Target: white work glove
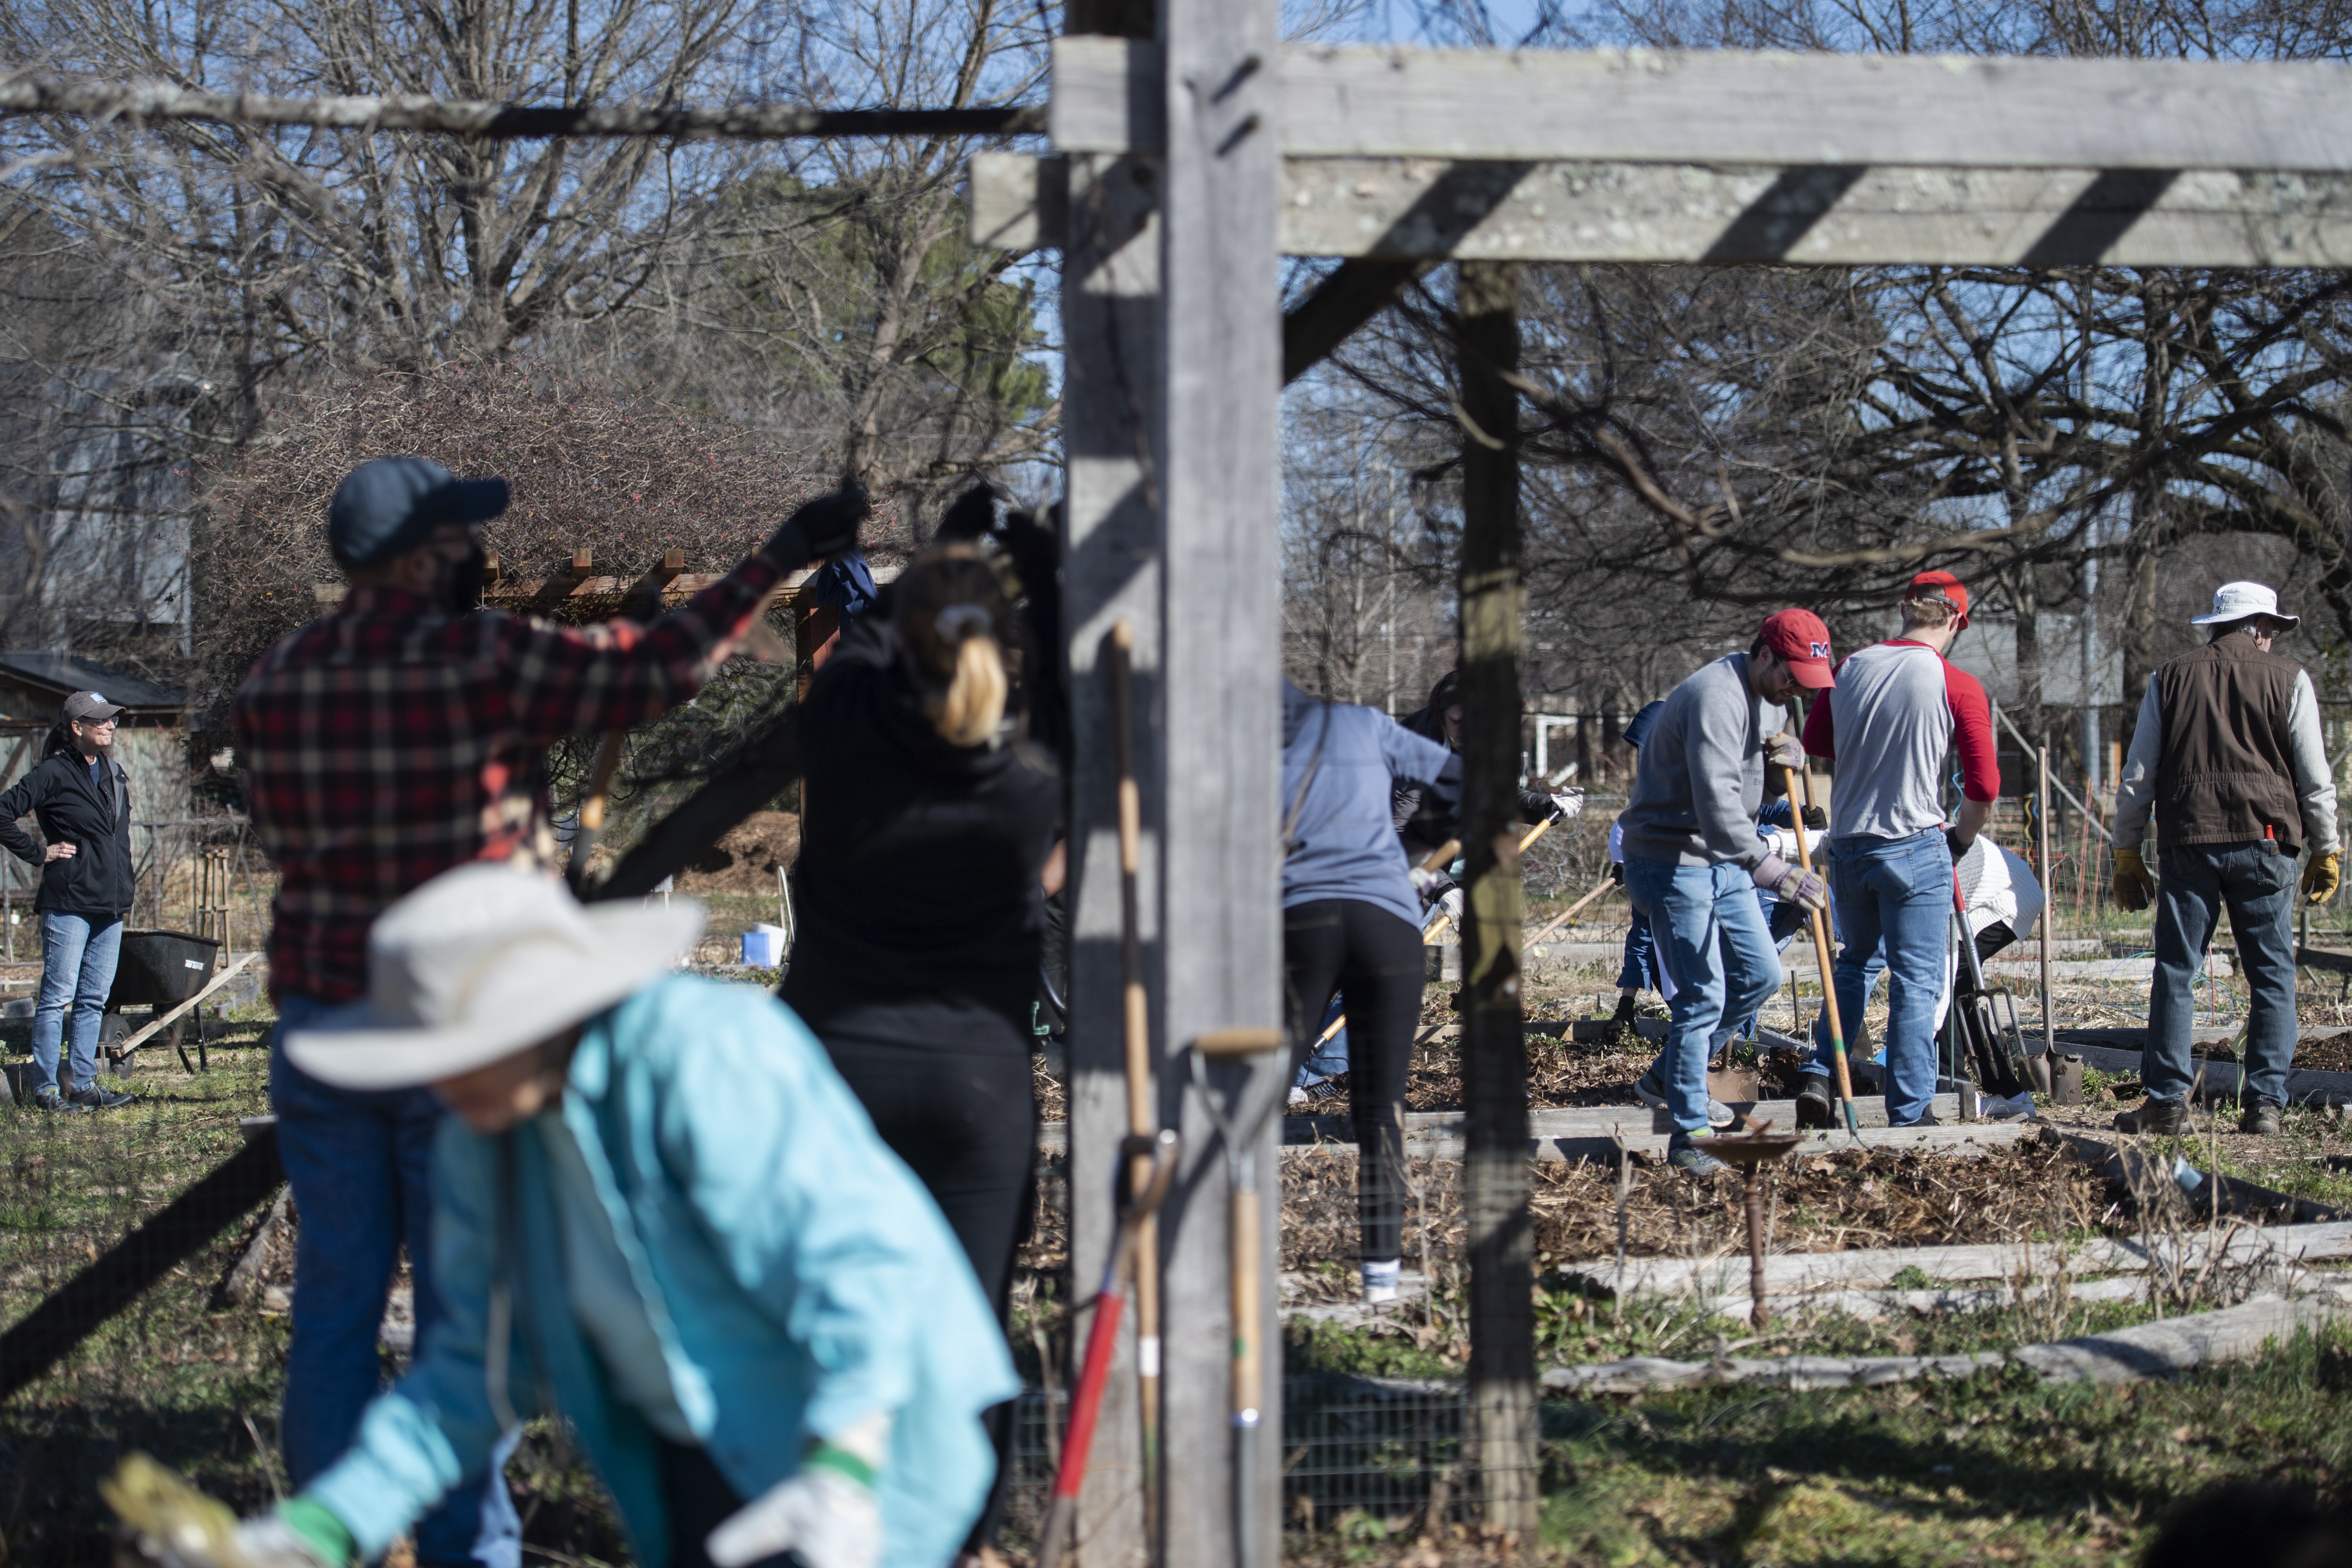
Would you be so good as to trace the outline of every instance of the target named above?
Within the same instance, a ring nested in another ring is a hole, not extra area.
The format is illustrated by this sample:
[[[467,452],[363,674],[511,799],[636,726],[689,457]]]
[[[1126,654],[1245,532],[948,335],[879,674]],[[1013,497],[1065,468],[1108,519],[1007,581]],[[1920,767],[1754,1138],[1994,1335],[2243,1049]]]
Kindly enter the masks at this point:
[[[810,1568],[876,1568],[883,1545],[882,1520],[873,1489],[830,1468],[809,1468],[775,1486],[724,1521],[706,1537],[706,1552],[717,1568],[736,1568],[786,1551],[795,1552]]]
[[[1827,908],[1828,897],[1826,884],[1820,876],[1788,862],[1776,854],[1768,854],[1751,873],[1755,885],[1785,901],[1793,901],[1817,911]]]
[[[1464,892],[1458,886],[1449,886],[1435,900],[1435,905],[1458,930],[1461,926],[1464,905]]]
[[[345,1568],[344,1563],[331,1562],[311,1541],[275,1514],[247,1519],[239,1522],[234,1540],[236,1557],[232,1560],[243,1568]]]
[[[1584,807],[1585,793],[1582,789],[1570,789],[1551,795],[1552,811],[1549,820],[1554,824],[1563,823],[1577,816]]]
[[[1771,766],[1802,772],[1807,768],[1806,753],[1801,741],[1795,735],[1784,731],[1768,738],[1764,744],[1765,758]]]
[[[1442,890],[1441,886],[1451,881],[1444,870],[1415,865],[1409,868],[1409,879],[1414,890],[1425,906],[1435,895],[1434,889]]]

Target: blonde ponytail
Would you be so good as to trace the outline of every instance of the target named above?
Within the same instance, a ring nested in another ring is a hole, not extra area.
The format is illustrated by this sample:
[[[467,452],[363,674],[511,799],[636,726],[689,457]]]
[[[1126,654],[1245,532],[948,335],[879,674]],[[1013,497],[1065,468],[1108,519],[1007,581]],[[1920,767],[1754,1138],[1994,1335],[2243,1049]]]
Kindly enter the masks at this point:
[[[993,636],[983,632],[965,637],[956,650],[954,671],[944,696],[929,706],[935,730],[951,744],[963,747],[981,745],[995,733],[1004,716],[1009,683],[1002,651]]]
[[[993,742],[1005,719],[1012,691],[1007,650],[1016,632],[1011,609],[992,568],[971,546],[956,543],[929,550],[903,573],[894,589],[896,626],[926,715],[940,736],[951,746],[974,747]]]

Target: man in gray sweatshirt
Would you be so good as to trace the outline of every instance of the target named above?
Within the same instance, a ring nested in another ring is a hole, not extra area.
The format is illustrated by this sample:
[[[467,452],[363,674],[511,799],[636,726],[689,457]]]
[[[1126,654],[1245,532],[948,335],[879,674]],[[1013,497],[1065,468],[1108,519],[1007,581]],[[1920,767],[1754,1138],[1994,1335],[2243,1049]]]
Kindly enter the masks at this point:
[[[1833,686],[1829,633],[1819,616],[1790,608],[1767,618],[1748,652],[1727,655],[1687,678],[1666,700],[1642,746],[1633,798],[1622,815],[1625,890],[1654,929],[1662,959],[1676,984],[1667,1047],[1639,1087],[1664,1103],[1675,1124],[1668,1163],[1696,1176],[1721,1169],[1695,1140],[1708,1131],[1706,1065],[1728,1035],[1727,1021],[1747,1016],[1782,983],[1778,953],[1758,907],[1756,888],[1819,910],[1828,900],[1822,879],[1781,860],[1754,829],[1765,792],[1767,766],[1803,766],[1802,746],[1786,731],[1786,702],[1799,686],[1820,689]]]

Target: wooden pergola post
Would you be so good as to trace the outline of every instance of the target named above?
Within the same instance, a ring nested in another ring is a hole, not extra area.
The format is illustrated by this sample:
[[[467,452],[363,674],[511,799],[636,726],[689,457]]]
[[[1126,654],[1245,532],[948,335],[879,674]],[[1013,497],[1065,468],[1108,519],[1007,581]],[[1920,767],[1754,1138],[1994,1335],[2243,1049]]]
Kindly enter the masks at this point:
[[[1160,153],[1082,153],[1069,160],[1065,271],[1068,483],[1065,592],[1073,710],[1070,1151],[1073,1281],[1095,1279],[1112,1240],[1111,1189],[1127,1119],[1120,1046],[1114,756],[1108,688],[1097,663],[1102,633],[1121,616],[1136,627],[1137,763],[1142,806],[1141,921],[1161,1121],[1184,1134],[1184,1170],[1160,1220],[1162,1461],[1157,1540],[1148,1538],[1131,1339],[1112,1383],[1080,1511],[1078,1553],[1088,1568],[1226,1568],[1235,1560],[1227,1365],[1236,1327],[1229,1319],[1226,1166],[1208,1115],[1187,1093],[1182,1051],[1210,1029],[1280,1024],[1278,397],[1281,380],[1274,10],[1268,0],[1189,0],[1159,11],[1153,56],[1167,138]],[[1254,1561],[1271,1565],[1279,1551],[1279,1441],[1261,1443]],[[1273,1279],[1278,1256],[1278,1121],[1259,1135],[1262,1275]],[[1282,1092],[1287,1065],[1266,1057],[1215,1074],[1254,1103]],[[1131,38],[1154,21],[1146,6],[1098,5],[1072,12],[1073,25]],[[1241,1329],[1269,1348],[1279,1342],[1275,1291],[1266,1291],[1260,1322]],[[1278,1370],[1260,1421],[1280,1431]]]
[[[1507,261],[1466,261],[1460,264],[1455,312],[1464,431],[1464,535],[1458,579],[1464,779],[1460,831],[1465,852],[1461,1080],[1467,1120],[1464,1199],[1470,1262],[1470,1341],[1467,1435],[1486,1525],[1531,1541],[1538,1515],[1537,1428],[1528,1162],[1528,1122],[1520,965],[1524,901],[1516,822],[1522,701],[1519,662],[1524,593],[1521,580],[1517,394],[1502,378],[1518,364],[1517,265]]]

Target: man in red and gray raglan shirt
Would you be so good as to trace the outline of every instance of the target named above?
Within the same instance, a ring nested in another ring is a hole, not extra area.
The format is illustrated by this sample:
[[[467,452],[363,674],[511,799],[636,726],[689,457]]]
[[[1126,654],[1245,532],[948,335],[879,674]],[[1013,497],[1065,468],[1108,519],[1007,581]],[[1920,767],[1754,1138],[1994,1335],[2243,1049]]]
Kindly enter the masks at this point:
[[[1951,574],[1935,571],[1914,577],[1901,606],[1902,629],[1896,637],[1857,650],[1836,668],[1836,686],[1812,703],[1802,738],[1808,753],[1835,760],[1829,886],[1842,947],[1834,967],[1839,1015],[1852,1027],[1864,1014],[1874,959],[1882,961],[1889,974],[1890,1013],[1885,1051],[1886,1104],[1890,1126],[1931,1124],[1937,1065],[1934,1020],[1945,984],[1947,938],[1953,910],[1953,865],[1992,816],[1999,779],[1989,701],[1980,684],[1942,657],[1968,621],[1968,591]],[[1797,1104],[1800,1127],[1832,1125],[1832,1060],[1824,1029],[1817,1027],[1818,1048]],[[1957,752],[1964,794],[1956,824],[1948,827],[1940,791],[1948,757]]]

